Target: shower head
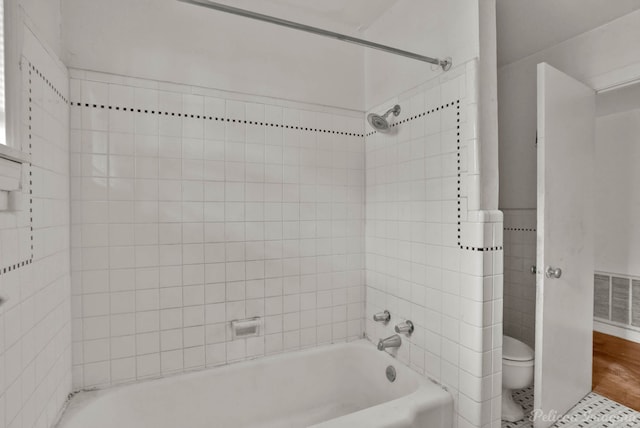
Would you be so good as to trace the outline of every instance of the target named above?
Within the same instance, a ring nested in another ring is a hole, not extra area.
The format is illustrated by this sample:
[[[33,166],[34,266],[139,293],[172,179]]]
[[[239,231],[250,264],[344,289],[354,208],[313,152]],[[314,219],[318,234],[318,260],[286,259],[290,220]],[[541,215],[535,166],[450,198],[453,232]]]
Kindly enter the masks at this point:
[[[399,105],[395,105],[394,107],[390,109],[382,116],[374,113],[369,114],[367,117],[369,124],[376,130],[385,133],[390,131],[390,125],[387,118],[392,112],[396,116],[400,115],[401,108]]]

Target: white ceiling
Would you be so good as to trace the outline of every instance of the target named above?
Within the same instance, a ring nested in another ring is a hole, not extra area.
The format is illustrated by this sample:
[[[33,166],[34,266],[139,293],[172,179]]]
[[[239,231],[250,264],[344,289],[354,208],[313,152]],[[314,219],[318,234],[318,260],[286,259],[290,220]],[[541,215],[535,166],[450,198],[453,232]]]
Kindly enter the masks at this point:
[[[296,0],[213,0],[217,2],[265,14],[275,16],[282,19],[291,20],[329,30],[353,33],[364,30],[395,4],[398,0]]]
[[[640,0],[497,0],[497,26],[498,62],[499,66],[510,63],[544,49],[548,48],[620,17],[640,8]]]
[[[640,8],[640,0],[497,0],[497,26],[498,66],[510,63],[544,49],[548,48],[613,20]],[[382,15],[396,4],[400,0],[213,0],[233,6],[334,31],[355,34],[366,29]]]

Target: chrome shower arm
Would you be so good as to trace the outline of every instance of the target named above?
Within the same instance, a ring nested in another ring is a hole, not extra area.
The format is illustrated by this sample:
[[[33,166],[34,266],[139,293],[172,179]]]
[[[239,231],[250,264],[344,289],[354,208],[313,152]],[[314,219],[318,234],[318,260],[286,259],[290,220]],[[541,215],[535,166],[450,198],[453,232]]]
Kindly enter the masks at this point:
[[[400,113],[401,109],[400,105],[395,105],[395,106],[388,110],[382,117],[386,119],[392,112],[395,115],[393,116],[398,116]]]

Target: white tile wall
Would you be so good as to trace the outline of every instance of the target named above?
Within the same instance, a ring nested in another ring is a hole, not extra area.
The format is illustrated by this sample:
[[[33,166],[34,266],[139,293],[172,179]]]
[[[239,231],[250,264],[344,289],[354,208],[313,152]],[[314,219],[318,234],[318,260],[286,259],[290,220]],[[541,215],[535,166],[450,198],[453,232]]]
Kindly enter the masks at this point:
[[[403,110],[390,134],[368,133],[366,145],[367,187],[366,268],[366,329],[368,337],[374,341],[393,334],[394,324],[406,319],[413,321],[416,328],[411,337],[403,337],[403,346],[393,352],[400,361],[446,386],[456,399],[457,426],[499,426],[500,417],[502,316],[502,218],[500,213],[479,211],[478,141],[476,137],[476,80],[475,62],[459,66],[444,75],[381,105],[375,111],[384,111],[397,102]],[[372,321],[373,314],[385,309],[391,312],[393,320],[386,326]]]
[[[75,388],[97,387],[217,365],[265,355],[362,337],[364,304],[364,142],[361,114],[249,96],[74,70],[71,82],[72,259],[73,281],[73,371]],[[230,320],[259,316],[264,322],[260,337],[231,341]]]
[[[29,31],[25,31],[22,90],[24,102],[22,116],[24,147],[32,153],[32,165],[23,167],[23,210],[17,213],[0,212],[0,294],[7,299],[0,309],[0,427],[23,428],[52,426],[71,389],[71,327],[70,304],[69,142],[68,133],[69,107],[65,100],[68,93],[68,78],[65,68],[56,59],[51,57]],[[20,264],[18,269],[4,270],[16,263]]]
[[[456,399],[457,427],[500,426],[502,312],[502,214],[479,210],[480,173],[478,164],[476,63],[471,61],[386,103],[375,111],[399,102],[404,109],[391,135],[369,134],[365,152],[362,115],[281,101],[81,71],[71,71],[71,111],[73,355],[75,388],[99,387],[227,363],[268,354],[361,337],[364,329],[365,271],[364,249],[366,241],[366,330],[371,340],[389,336],[395,322],[411,318],[417,330],[397,352],[398,360],[446,386]],[[263,333],[258,338],[231,340],[230,320],[253,316],[264,319]],[[389,308],[394,318],[387,327],[371,322],[372,313]],[[367,224],[365,238],[365,188]]]
[[[535,344],[535,316],[536,278],[529,269],[536,264],[536,209],[527,210],[504,210],[504,217],[504,333],[526,343],[532,348]]]

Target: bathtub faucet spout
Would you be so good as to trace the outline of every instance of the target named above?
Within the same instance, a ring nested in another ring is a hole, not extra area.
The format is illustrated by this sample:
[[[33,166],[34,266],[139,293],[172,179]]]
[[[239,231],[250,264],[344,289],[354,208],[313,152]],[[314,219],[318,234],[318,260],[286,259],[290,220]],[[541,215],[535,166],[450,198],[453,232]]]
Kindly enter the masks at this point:
[[[394,335],[388,337],[384,339],[380,339],[376,348],[380,351],[382,351],[388,348],[396,348],[400,347],[402,342],[401,338],[398,334],[394,334]]]

